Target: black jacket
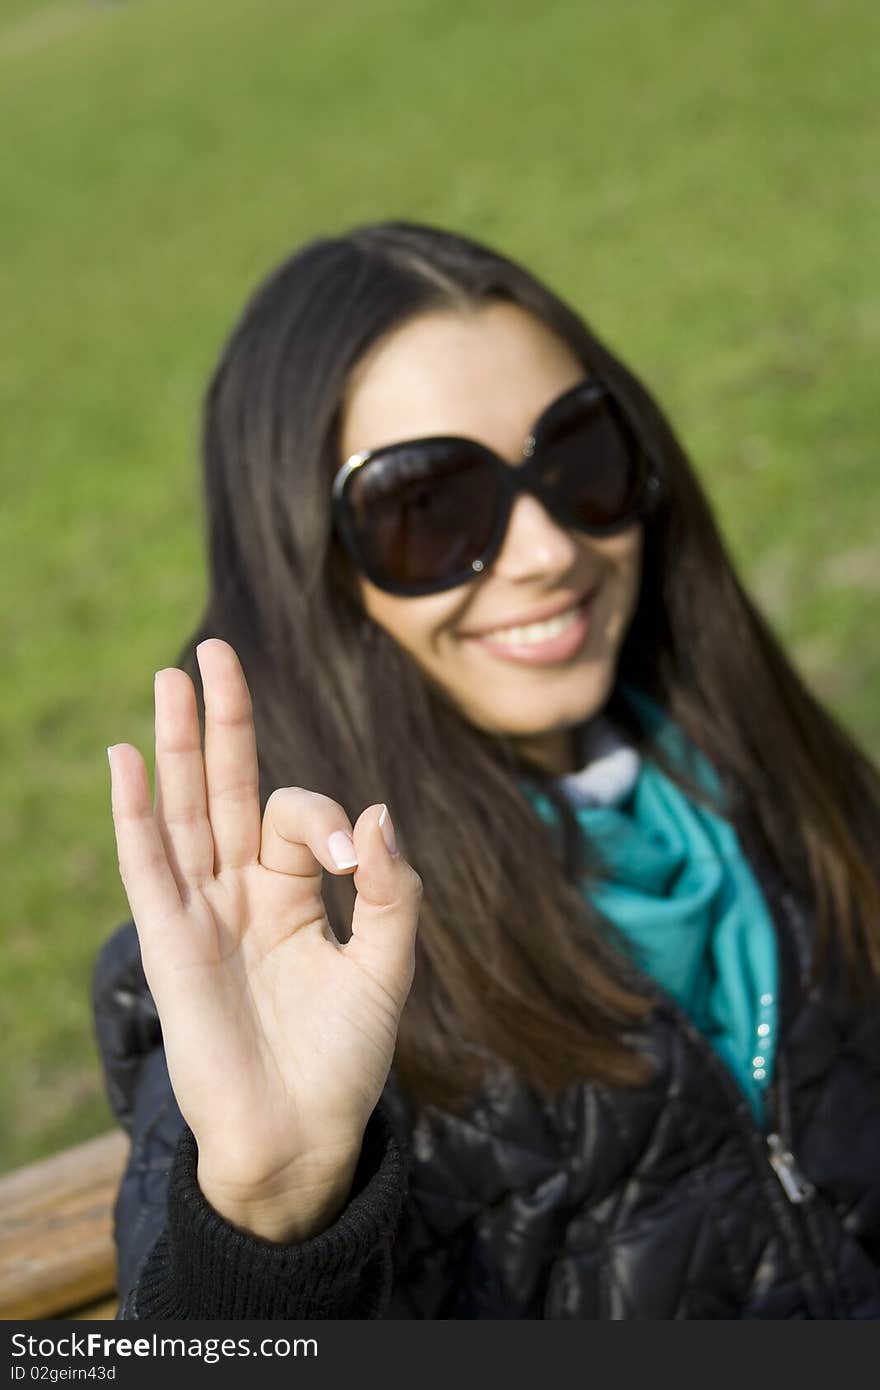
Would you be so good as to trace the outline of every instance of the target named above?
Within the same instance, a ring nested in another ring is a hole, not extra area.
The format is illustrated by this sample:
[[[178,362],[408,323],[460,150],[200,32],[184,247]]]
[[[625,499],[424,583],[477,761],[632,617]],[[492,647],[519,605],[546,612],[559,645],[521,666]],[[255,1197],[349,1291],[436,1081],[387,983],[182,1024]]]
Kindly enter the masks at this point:
[[[880,1007],[852,1004],[832,964],[821,987],[808,987],[813,913],[793,896],[765,860],[748,853],[778,930],[780,1030],[766,1133],[757,1127],[737,1084],[707,1042],[669,998],[659,992],[642,1043],[656,1062],[656,1080],[635,1093],[582,1082],[547,1104],[501,1067],[464,1117],[410,1106],[392,1074],[368,1128],[349,1203],[329,1230],[300,1245],[280,1246],[243,1234],[210,1209],[195,1183],[196,1149],[170,1088],[157,1016],[143,975],[134,925],[129,921],[110,938],[99,955],[93,980],[96,1027],[111,1105],[132,1138],[132,1151],[115,1208],[122,1318],[758,1318],[875,1318],[880,1316]]]

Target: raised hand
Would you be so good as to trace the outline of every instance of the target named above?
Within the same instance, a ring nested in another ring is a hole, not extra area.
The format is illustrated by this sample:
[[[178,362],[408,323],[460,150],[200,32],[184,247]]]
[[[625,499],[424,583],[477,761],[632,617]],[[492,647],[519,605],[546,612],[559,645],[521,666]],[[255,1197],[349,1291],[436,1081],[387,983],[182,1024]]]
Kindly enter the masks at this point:
[[[205,704],[205,749],[203,758],[194,686],[185,671],[169,667],[157,673],[155,689],[155,804],[143,758],[133,744],[115,744],[110,753],[112,808],[121,877],[140,941],[144,970],[160,1017],[170,1078],[180,1108],[199,1145],[198,1185],[212,1205],[231,1222],[276,1241],[303,1239],[330,1223],[347,1197],[366,1125],[390,1070],[400,1016],[412,982],[422,880],[396,849],[390,815],[379,803],[363,809],[353,828],[342,806],[326,796],[297,786],[276,789],[260,817],[257,756],[250,695],[237,654],[229,644],[215,637],[197,647]],[[349,943],[340,947],[331,932],[321,894],[323,872],[353,873],[357,894]]]

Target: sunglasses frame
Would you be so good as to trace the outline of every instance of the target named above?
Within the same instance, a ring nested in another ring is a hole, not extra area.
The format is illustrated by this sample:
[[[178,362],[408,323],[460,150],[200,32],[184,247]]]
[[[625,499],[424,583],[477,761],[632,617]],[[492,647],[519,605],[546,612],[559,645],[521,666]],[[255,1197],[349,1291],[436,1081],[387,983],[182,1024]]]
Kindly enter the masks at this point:
[[[483,443],[461,436],[437,435],[398,441],[351,455],[336,472],[332,488],[333,518],[344,546],[360,572],[379,589],[397,596],[414,597],[445,591],[476,579],[491,566],[501,549],[516,498],[522,493],[534,495],[561,526],[598,537],[613,535],[652,513],[665,491],[662,479],[621,406],[606,384],[592,374],[554,399],[536,420],[523,446],[520,465],[511,465]],[[465,445],[469,450],[478,452],[493,466],[498,482],[498,499],[492,532],[485,546],[466,568],[445,579],[402,585],[376,574],[361,547],[352,514],[346,499],[346,487],[354,473],[370,462],[416,446],[436,443]],[[614,420],[639,470],[639,485],[635,503],[623,518],[605,527],[586,527],[567,516],[563,505],[541,483],[541,440],[549,425],[572,398],[582,394],[596,403],[602,402]]]

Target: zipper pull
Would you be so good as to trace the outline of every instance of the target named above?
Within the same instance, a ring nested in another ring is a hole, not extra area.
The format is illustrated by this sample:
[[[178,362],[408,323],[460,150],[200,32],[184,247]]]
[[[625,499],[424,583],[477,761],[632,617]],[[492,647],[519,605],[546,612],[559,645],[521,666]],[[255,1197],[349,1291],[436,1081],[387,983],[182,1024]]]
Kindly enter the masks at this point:
[[[816,1189],[804,1176],[798,1166],[792,1153],[787,1151],[779,1135],[772,1133],[767,1136],[770,1163],[776,1173],[788,1199],[794,1204],[800,1204],[809,1201],[815,1194]]]

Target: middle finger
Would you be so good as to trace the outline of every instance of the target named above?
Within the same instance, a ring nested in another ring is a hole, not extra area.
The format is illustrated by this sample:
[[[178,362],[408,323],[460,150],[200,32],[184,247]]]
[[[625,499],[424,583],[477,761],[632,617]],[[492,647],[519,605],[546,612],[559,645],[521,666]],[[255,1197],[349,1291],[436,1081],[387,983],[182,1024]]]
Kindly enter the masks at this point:
[[[186,673],[175,668],[167,668],[156,672],[154,687],[155,709],[155,820],[182,899],[189,888],[202,885],[214,875],[214,842],[208,818],[200,731],[193,683]]]
[[[234,648],[222,639],[212,638],[199,643],[196,652],[202,678],[205,709],[205,773],[208,811],[214,842],[214,871],[217,875],[224,869],[241,868],[257,861],[260,849],[261,829],[258,761],[251,700],[244,674]]]

